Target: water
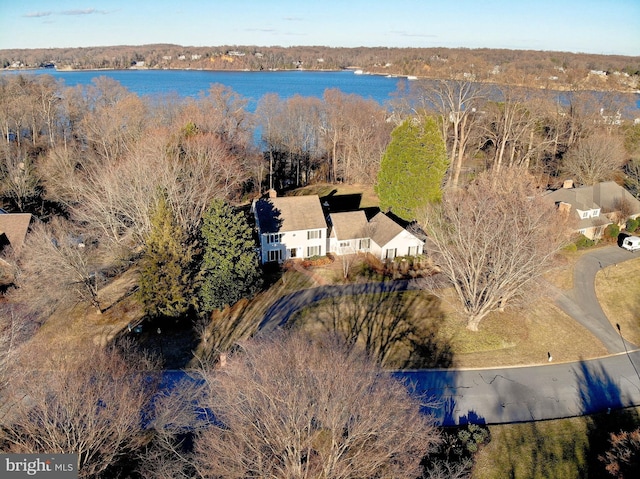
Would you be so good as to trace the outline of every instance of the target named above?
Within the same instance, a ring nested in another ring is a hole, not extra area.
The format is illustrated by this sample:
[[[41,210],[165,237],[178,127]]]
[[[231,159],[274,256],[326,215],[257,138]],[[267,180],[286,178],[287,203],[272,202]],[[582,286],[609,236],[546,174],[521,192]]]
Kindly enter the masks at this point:
[[[326,89],[336,88],[347,94],[356,94],[366,99],[371,99],[382,105],[391,100],[399,85],[406,89],[408,80],[404,78],[396,78],[374,75],[357,75],[349,71],[335,71],[321,72],[309,71],[243,72],[180,70],[116,70],[94,71],[59,71],[51,69],[44,69],[17,73],[28,74],[49,74],[58,80],[62,80],[66,86],[89,85],[94,78],[105,76],[112,78],[132,92],[142,96],[149,96],[153,97],[174,94],[180,97],[196,97],[206,93],[213,84],[224,84],[249,101],[249,109],[253,109],[259,99],[268,93],[275,93],[284,99],[297,95],[321,98]]]
[[[61,81],[67,86],[86,85],[91,83],[93,79],[102,76],[113,78],[130,91],[141,96],[158,97],[174,94],[180,97],[197,97],[205,93],[215,84],[223,84],[248,100],[248,111],[254,111],[258,100],[268,93],[277,93],[283,100],[296,95],[321,98],[326,89],[336,88],[347,94],[356,94],[366,99],[371,99],[383,106],[402,91],[407,92],[411,83],[405,78],[370,75],[357,75],[350,71],[281,71],[271,72],[180,70],[143,70],[59,71],[52,69],[22,71],[5,71],[0,74],[48,74]],[[604,98],[612,94],[623,106],[623,119],[640,118],[640,94],[593,92],[594,101],[598,104],[604,104]],[[548,92],[553,95],[562,103],[566,103],[566,92]]]

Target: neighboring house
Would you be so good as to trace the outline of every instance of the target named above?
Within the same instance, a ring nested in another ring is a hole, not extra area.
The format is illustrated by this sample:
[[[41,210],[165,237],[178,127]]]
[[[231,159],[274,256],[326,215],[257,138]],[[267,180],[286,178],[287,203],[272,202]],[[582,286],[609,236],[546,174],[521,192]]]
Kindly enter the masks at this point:
[[[332,213],[325,217],[318,195],[288,197],[272,197],[255,201],[252,206],[260,241],[260,255],[262,263],[278,261],[279,262],[294,258],[305,258],[332,253],[340,255],[368,252],[382,260],[409,255],[414,256],[422,253],[424,242],[383,213],[378,213],[369,221],[364,211],[356,211]]]
[[[260,245],[260,255],[262,263],[277,261],[281,262],[293,258],[306,258],[327,254],[327,225],[318,195],[309,196],[279,197],[271,197],[254,201],[252,208],[256,221]]]
[[[20,250],[24,243],[33,218],[32,214],[26,213],[6,213],[3,209],[0,215],[0,251],[9,246],[16,252]]]
[[[613,181],[605,182],[590,186],[574,188],[572,181],[567,181],[562,188],[552,192],[547,195],[561,210],[573,215],[577,220],[576,231],[591,239],[599,239],[608,225],[615,223],[623,224],[627,219],[640,216],[640,201],[624,188]]]

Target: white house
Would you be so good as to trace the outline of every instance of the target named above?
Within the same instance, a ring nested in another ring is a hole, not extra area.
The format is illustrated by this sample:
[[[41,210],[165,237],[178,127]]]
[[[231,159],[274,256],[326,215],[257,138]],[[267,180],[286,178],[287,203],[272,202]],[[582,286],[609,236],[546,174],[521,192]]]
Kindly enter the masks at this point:
[[[340,255],[352,254],[362,252],[369,252],[371,247],[371,235],[370,226],[364,211],[360,210],[358,211],[335,213],[330,214],[328,220],[330,228],[328,251],[335,254]]]
[[[260,255],[262,263],[283,261],[294,258],[307,258],[331,253],[341,255],[369,252],[382,260],[395,258],[397,256],[414,256],[422,253],[424,242],[383,213],[378,213],[369,221],[362,210],[346,212],[331,213],[326,219],[318,195],[271,198],[255,200],[252,207],[260,240]]]
[[[327,225],[318,195],[309,196],[271,197],[254,201],[252,208],[256,221],[260,243],[260,255],[262,263],[275,261],[280,262],[294,258],[306,258],[327,254]]]
[[[547,197],[551,200],[562,210],[574,216],[577,221],[576,232],[580,233],[591,239],[599,239],[607,226],[615,222],[623,222],[630,218],[640,217],[640,202],[627,190],[613,181],[604,182],[591,186],[586,186],[574,188],[572,181],[566,181],[563,187],[548,194]]]
[[[371,253],[382,260],[387,259],[392,259],[399,256],[415,256],[423,253],[424,241],[405,229],[385,214],[380,212],[369,221],[369,227],[371,234]]]

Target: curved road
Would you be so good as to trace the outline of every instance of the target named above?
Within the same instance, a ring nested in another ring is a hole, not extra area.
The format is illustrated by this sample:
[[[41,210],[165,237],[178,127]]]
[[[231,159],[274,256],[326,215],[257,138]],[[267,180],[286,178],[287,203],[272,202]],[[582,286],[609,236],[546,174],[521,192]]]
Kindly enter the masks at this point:
[[[602,341],[612,355],[604,358],[571,363],[489,369],[462,369],[403,371],[393,374],[406,382],[429,403],[424,409],[433,414],[440,425],[452,425],[466,423],[495,424],[570,417],[640,404],[640,352],[635,345],[628,343],[609,322],[598,303],[595,293],[595,276],[598,270],[636,257],[631,253],[615,246],[595,250],[583,256],[576,265],[574,275],[574,288],[566,292],[560,292],[555,299],[556,304],[568,314],[587,328]],[[294,312],[318,300],[334,296],[367,293],[401,291],[420,288],[415,280],[389,283],[372,283],[342,286],[324,286],[301,291],[285,296],[271,306],[260,325],[261,330],[269,331],[286,323]]]

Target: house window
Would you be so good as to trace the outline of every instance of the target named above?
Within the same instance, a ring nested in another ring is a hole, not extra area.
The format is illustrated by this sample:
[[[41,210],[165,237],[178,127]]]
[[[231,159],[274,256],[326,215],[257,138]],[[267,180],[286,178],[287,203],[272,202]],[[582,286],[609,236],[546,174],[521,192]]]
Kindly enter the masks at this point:
[[[268,261],[270,262],[281,261],[282,257],[281,251],[282,250],[279,249],[275,250],[269,250],[268,253]]]
[[[297,248],[293,248],[289,250],[289,258],[296,258],[297,256]]]
[[[317,239],[321,238],[321,230],[313,230],[307,232],[307,239]]]
[[[588,218],[588,214],[590,213],[587,212],[582,212],[581,215],[582,218]]]
[[[319,246],[310,246],[308,247],[307,248],[307,257],[318,256],[321,254],[321,247]]]
[[[411,256],[416,256],[418,251],[418,247],[416,246],[410,246],[408,249],[408,255]]]
[[[359,242],[359,249],[362,250],[368,250],[370,247],[370,239],[368,238],[366,239],[360,239]]]
[[[385,259],[393,259],[395,258],[397,253],[397,249],[395,248],[385,249]]]
[[[585,235],[586,233],[586,229],[582,229],[578,230],[579,234]]]
[[[350,247],[350,242],[348,241],[343,241],[339,243],[340,248],[346,248]]]
[[[273,233],[267,235],[267,242],[271,244],[278,243],[280,243],[283,235],[282,233]]]

